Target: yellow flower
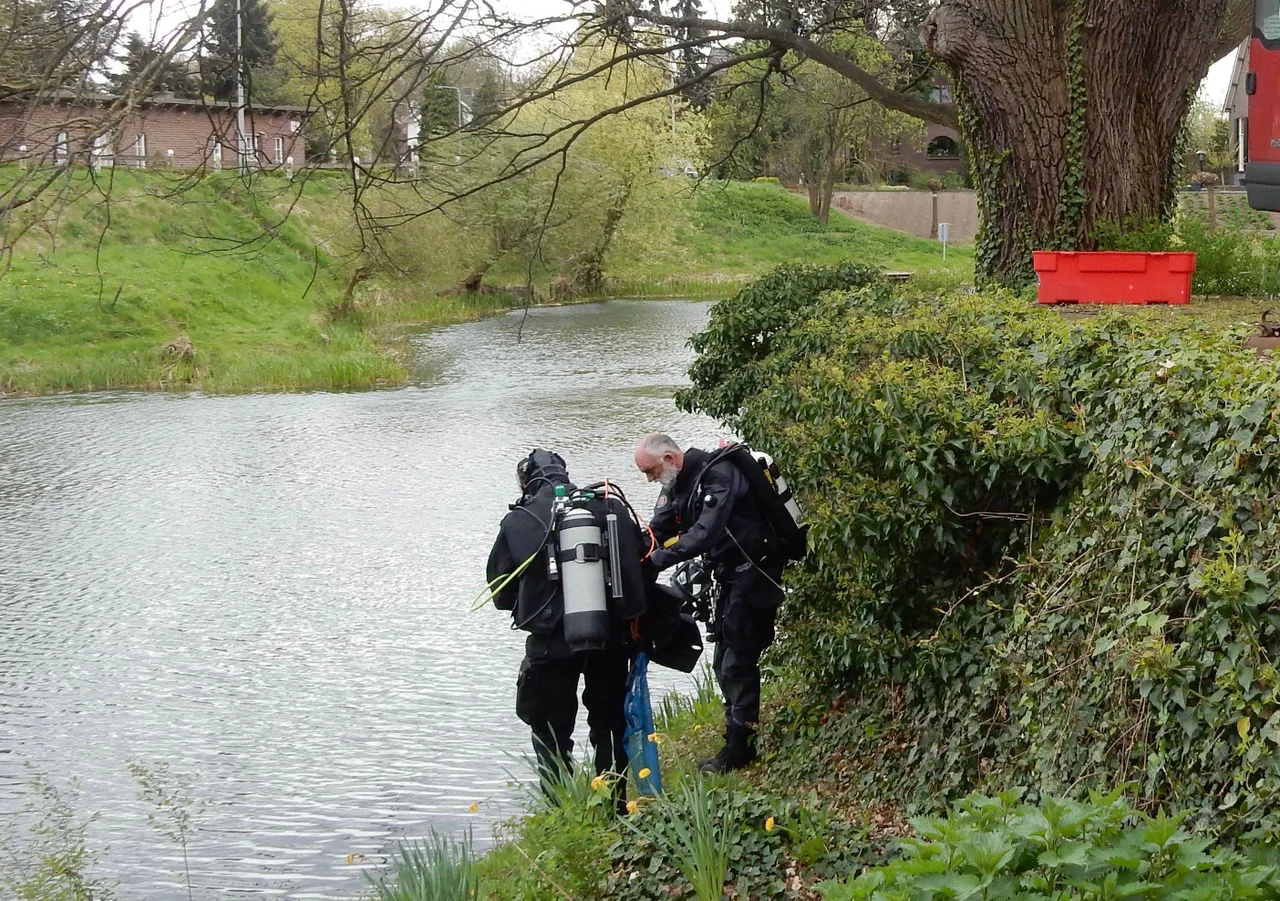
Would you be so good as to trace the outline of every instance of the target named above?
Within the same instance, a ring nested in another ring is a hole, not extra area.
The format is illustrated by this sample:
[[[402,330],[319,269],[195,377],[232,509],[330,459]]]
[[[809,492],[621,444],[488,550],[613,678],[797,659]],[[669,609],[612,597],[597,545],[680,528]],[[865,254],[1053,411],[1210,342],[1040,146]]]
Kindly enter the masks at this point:
[[[479,802],[473,802],[469,807],[470,812],[475,813],[479,812]]]
[[[766,819],[764,827],[766,832],[770,832],[774,829],[775,825],[775,818],[771,816]]]
[[[638,809],[639,805],[636,800],[631,800],[627,802],[626,808],[629,814],[634,814]]]
[[[639,779],[644,779],[648,778],[651,774],[651,770],[646,767],[639,770],[638,775]]]
[[[348,865],[353,865],[356,858],[356,854],[352,851],[345,859],[345,863]]]
[[[604,787],[606,781],[603,775],[598,775],[592,779],[591,784],[592,790],[597,791]]]
[[[648,740],[656,744],[662,744],[667,740],[667,736],[661,733],[656,732],[648,735]]]

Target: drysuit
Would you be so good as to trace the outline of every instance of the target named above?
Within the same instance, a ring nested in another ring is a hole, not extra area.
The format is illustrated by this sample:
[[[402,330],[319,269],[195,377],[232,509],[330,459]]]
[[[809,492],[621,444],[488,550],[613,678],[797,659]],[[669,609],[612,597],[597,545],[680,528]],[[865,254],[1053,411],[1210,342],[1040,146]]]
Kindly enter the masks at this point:
[[[523,460],[517,470],[523,494],[503,520],[488,561],[487,576],[490,581],[516,571],[529,557],[536,557],[516,579],[494,594],[495,606],[513,615],[513,627],[529,632],[517,682],[516,715],[532,729],[534,749],[544,787],[562,767],[571,767],[579,677],[584,679],[582,700],[586,708],[596,773],[618,773],[617,794],[620,807],[625,794],[627,756],[623,741],[625,730],[624,702],[630,664],[635,652],[628,622],[644,612],[644,583],[639,564],[642,551],[640,531],[617,499],[590,501],[587,506],[602,517],[607,509],[619,514],[620,555],[624,562],[623,597],[610,601],[610,633],[600,649],[576,652],[565,639],[563,626],[564,604],[562,581],[550,577],[546,556],[556,486],[574,491],[562,457],[538,448]]]
[[[784,596],[781,577],[787,559],[779,552],[774,530],[735,460],[727,458],[714,460],[711,454],[692,447],[684,453],[683,464],[673,484],[661,493],[650,526],[660,547],[650,558],[659,571],[704,554],[720,589],[712,631],[717,643],[712,665],[723,695],[726,718],[725,747],[717,757],[703,763],[706,770],[736,769],[755,758],[754,734],[760,711],[760,657],[774,639],[776,614]]]

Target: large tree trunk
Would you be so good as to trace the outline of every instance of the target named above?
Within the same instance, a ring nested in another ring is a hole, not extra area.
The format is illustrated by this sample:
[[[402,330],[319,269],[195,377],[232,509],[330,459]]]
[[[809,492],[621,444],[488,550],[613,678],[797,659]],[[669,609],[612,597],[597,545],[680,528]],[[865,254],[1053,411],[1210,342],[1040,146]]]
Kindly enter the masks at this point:
[[[955,77],[963,133],[969,148],[982,223],[978,237],[977,268],[978,280],[1019,286],[1033,281],[1030,252],[1034,249],[1089,249],[1098,222],[1142,221],[1169,216],[1175,197],[1175,152],[1183,121],[1199,83],[1210,63],[1229,0],[943,0],[925,29],[928,45],[950,68]]]
[[[804,174],[806,184],[811,218],[821,221],[821,215],[823,186],[821,178],[815,173],[807,171]]]

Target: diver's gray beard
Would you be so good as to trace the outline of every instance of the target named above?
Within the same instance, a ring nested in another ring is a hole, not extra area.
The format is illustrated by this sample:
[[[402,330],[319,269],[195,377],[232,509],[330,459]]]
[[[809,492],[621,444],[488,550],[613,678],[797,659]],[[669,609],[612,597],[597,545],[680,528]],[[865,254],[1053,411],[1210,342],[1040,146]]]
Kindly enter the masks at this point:
[[[660,485],[665,489],[671,489],[678,478],[679,470],[672,466],[664,466],[661,475],[658,480]]]

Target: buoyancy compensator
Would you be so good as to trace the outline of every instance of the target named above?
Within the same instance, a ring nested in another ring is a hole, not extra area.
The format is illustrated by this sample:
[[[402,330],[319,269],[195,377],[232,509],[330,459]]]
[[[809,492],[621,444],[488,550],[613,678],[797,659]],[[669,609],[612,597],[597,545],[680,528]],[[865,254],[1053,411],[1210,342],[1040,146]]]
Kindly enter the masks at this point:
[[[783,477],[773,458],[742,443],[731,443],[713,453],[704,471],[722,460],[730,460],[737,466],[747,481],[753,497],[759,504],[778,540],[777,548],[780,554],[790,560],[800,560],[807,553],[807,537],[809,526],[803,522],[803,515],[792,490]]]

